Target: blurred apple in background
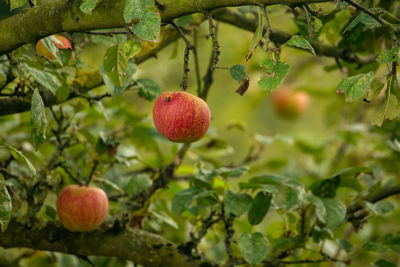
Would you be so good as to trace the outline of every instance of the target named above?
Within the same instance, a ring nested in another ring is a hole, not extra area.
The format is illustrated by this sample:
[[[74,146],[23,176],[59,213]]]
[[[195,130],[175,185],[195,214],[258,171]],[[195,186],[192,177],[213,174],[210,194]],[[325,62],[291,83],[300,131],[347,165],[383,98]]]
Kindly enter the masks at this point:
[[[58,40],[59,41],[54,40],[52,41],[55,46],[59,49],[64,50],[72,50],[72,45],[71,41],[67,38],[63,36],[59,35],[54,35],[52,36]],[[42,39],[40,40],[39,40],[36,46],[37,55],[38,54],[47,58],[50,60],[54,60],[56,58],[55,57],[51,52],[43,43],[43,39]]]
[[[274,109],[277,115],[283,118],[288,119],[295,119],[297,118],[306,111],[309,105],[310,99],[308,93],[303,91],[295,91],[287,87],[282,87],[276,91],[272,95],[272,101]]]

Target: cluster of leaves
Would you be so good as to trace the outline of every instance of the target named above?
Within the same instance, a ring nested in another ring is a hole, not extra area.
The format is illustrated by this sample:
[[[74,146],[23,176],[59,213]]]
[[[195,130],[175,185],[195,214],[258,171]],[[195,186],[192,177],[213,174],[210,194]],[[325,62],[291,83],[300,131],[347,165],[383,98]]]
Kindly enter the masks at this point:
[[[222,217],[221,222],[232,216],[241,221],[245,220],[248,225],[247,230],[239,234],[234,241],[243,257],[247,262],[254,265],[266,261],[273,261],[275,257],[288,250],[305,247],[308,241],[307,237],[311,235],[313,242],[317,243],[327,239],[335,240],[333,232],[347,221],[346,206],[343,202],[335,198],[338,188],[350,188],[360,195],[364,190],[358,177],[362,173],[372,173],[369,168],[353,168],[345,169],[333,175],[329,178],[312,183],[307,190],[303,185],[292,178],[273,175],[260,175],[238,183],[239,189],[237,193],[231,188],[232,184],[230,180],[239,178],[247,172],[248,168],[243,166],[235,168],[224,168],[208,170],[198,165],[198,174],[189,181],[190,187],[175,194],[172,203],[172,211],[178,215],[184,212],[188,212],[200,219],[209,214],[217,214]],[[297,232],[281,229],[278,235],[268,231],[273,239],[269,240],[267,236],[260,232],[254,232],[253,227],[262,223],[268,212],[275,212],[286,216],[291,225],[296,225]],[[389,202],[374,204],[366,203],[376,214],[384,214],[393,210],[394,206]],[[396,238],[390,235],[383,239],[384,244],[392,244],[391,248],[395,250]],[[338,246],[344,246],[347,252],[351,252],[351,244],[344,240],[338,240]],[[368,243],[363,246],[374,247]],[[383,245],[378,247],[383,249]]]
[[[295,13],[299,34],[293,35],[287,42],[276,48],[272,47],[269,38],[270,25],[265,26],[265,21],[260,7],[257,12],[249,8],[240,10],[245,14],[251,12],[258,15],[258,26],[250,46],[250,50],[254,50],[260,42],[268,43],[266,50],[269,56],[260,63],[260,67],[265,68],[266,72],[257,83],[260,87],[269,91],[276,91],[289,71],[289,65],[279,60],[279,53],[284,46],[297,47],[308,51],[315,55],[315,51],[310,42],[322,42],[318,39],[322,33],[331,29],[336,20],[343,20],[343,13],[348,22],[342,26],[340,32],[343,34],[338,36],[339,42],[339,48],[352,50],[358,52],[364,52],[361,45],[375,41],[367,41],[379,31],[381,36],[385,32],[388,43],[387,48],[366,46],[371,53],[380,52],[376,59],[377,64],[371,61],[366,68],[367,72],[350,68],[349,77],[344,78],[337,86],[337,93],[344,93],[346,101],[353,102],[362,99],[368,102],[374,101],[380,94],[385,93],[385,97],[380,100],[381,105],[370,119],[372,125],[381,126],[384,120],[392,120],[400,115],[399,84],[396,73],[400,52],[397,39],[393,29],[398,29],[400,21],[393,16],[388,19],[388,12],[380,8],[372,8],[371,12],[378,14],[386,14],[388,26],[384,25],[368,14],[361,12],[353,17],[346,14],[348,5],[339,1],[337,9],[326,15],[321,15],[321,20],[316,13],[307,14],[307,17]],[[247,76],[244,65],[234,65],[230,70],[232,78],[240,83],[244,81]],[[389,65],[391,70],[386,76],[386,82],[374,76],[379,70],[380,65]],[[267,26],[267,33],[263,37],[263,31]],[[352,73],[358,74],[351,76]],[[336,38],[333,42],[337,42]]]

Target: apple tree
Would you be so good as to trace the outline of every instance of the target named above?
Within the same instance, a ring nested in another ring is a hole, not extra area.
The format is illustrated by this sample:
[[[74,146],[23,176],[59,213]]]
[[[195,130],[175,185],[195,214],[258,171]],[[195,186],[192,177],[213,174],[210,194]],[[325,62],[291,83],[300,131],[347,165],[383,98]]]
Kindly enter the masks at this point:
[[[398,73],[400,26],[400,2],[394,0],[55,0],[5,0],[0,5],[0,266],[354,266],[398,266],[400,262],[399,202],[400,186],[400,90]]]

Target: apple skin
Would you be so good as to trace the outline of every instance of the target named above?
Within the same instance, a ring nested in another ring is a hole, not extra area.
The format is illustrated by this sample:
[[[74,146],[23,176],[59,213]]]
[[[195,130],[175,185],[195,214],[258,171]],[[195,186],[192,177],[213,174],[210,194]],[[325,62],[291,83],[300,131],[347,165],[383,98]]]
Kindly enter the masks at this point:
[[[310,101],[308,93],[301,91],[293,91],[286,88],[282,88],[275,92],[272,96],[272,101],[275,112],[281,117],[287,119],[296,119],[307,110]]]
[[[206,102],[200,98],[183,91],[173,92],[169,91],[160,95],[154,103],[153,112],[153,120],[156,128],[160,133],[171,141],[180,143],[187,142],[193,142],[202,138],[206,133],[210,124],[211,116],[209,108]]]
[[[108,211],[108,200],[107,196],[101,188],[85,186],[71,185],[63,189],[58,196],[57,201],[57,214],[63,226],[73,232],[86,232],[94,230],[103,223]]]
[[[38,54],[43,56],[49,59],[50,60],[54,60],[55,58],[53,54],[44,46],[42,40],[39,40],[36,46],[36,50]],[[54,44],[60,49],[68,49],[72,50],[72,46],[71,41],[67,38],[63,36],[59,35],[54,35],[54,37],[58,39],[62,44],[62,45],[58,43],[53,41]]]

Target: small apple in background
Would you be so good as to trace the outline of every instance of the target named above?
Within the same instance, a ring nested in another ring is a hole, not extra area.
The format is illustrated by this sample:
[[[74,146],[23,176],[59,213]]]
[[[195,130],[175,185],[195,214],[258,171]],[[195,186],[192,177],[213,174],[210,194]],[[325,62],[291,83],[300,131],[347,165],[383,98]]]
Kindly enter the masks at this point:
[[[57,214],[63,226],[71,231],[85,232],[94,230],[103,223],[108,211],[108,197],[102,189],[95,187],[86,186],[70,185],[63,189],[58,196],[57,201]]]
[[[39,40],[36,46],[36,48],[37,54],[38,54],[47,58],[50,60],[54,60],[55,58],[53,54],[44,46],[43,41],[44,40]],[[53,35],[54,37],[60,41],[60,43],[55,41],[53,41],[54,45],[55,45],[60,49],[67,49],[72,50],[72,45],[71,41],[67,38],[63,36],[59,35]]]
[[[156,129],[164,136],[173,142],[193,142],[202,138],[208,130],[210,124],[211,116],[209,108],[206,102],[200,98],[183,91],[173,92],[169,91],[162,94],[155,101],[153,109],[153,119]]]
[[[301,91],[294,91],[286,87],[282,87],[272,94],[272,100],[273,106],[275,111],[280,117],[288,119],[295,119],[306,111],[309,105],[310,100],[307,92]]]

